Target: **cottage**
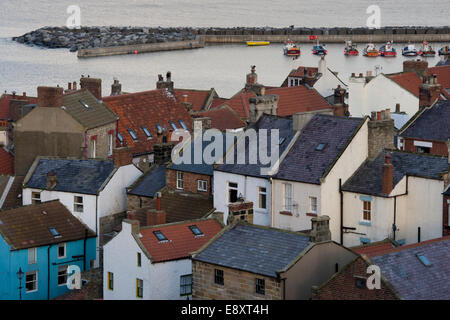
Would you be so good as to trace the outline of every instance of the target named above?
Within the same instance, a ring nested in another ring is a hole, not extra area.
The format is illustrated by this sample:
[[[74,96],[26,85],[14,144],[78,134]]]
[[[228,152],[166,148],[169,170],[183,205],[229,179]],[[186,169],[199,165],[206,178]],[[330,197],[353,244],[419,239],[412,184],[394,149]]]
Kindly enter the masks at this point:
[[[124,220],[122,224],[122,231],[104,246],[104,300],[159,300],[166,299],[175,300],[190,299],[192,294],[192,265],[189,253],[196,251],[206,243],[222,229],[222,225],[214,219],[195,220],[145,227],[140,227],[139,222],[134,220]]]
[[[96,236],[94,232],[74,217],[68,209],[57,200],[19,207],[11,210],[0,211],[0,278],[0,300],[40,300],[51,299],[69,291],[67,284],[69,266],[77,266],[81,272],[92,268],[96,259]]]

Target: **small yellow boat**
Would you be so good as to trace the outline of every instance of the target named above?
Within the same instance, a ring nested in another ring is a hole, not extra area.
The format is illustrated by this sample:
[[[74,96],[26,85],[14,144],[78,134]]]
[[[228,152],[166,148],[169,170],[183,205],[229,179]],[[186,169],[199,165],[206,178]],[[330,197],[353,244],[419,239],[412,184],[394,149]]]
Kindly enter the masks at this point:
[[[271,43],[268,41],[246,41],[247,46],[259,46],[268,45]]]

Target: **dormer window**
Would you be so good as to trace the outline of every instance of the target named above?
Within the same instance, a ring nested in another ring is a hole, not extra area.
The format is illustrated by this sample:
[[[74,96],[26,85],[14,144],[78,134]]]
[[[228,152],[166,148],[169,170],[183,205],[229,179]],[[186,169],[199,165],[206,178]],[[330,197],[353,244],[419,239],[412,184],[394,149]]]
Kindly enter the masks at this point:
[[[159,242],[166,241],[168,240],[166,236],[160,231],[155,231],[153,232],[156,237],[157,238]]]
[[[132,129],[128,129],[128,131],[130,135],[133,139],[135,141],[139,140],[138,139],[137,135],[135,133]]]
[[[152,136],[150,132],[147,127],[142,127],[142,129],[148,139],[152,138]]]

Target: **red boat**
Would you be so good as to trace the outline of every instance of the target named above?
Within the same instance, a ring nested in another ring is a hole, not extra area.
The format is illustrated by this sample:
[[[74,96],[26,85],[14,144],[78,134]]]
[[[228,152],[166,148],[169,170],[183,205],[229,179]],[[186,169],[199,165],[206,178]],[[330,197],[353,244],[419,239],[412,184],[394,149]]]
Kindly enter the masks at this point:
[[[346,46],[344,50],[344,55],[349,56],[355,56],[359,55],[359,51],[357,50],[356,45],[353,45],[351,40],[350,40],[346,42]]]
[[[293,41],[288,39],[284,44],[283,49],[285,55],[290,56],[299,56],[301,53],[300,49],[297,46]]]
[[[397,53],[394,47],[393,46],[391,41],[388,41],[385,45],[381,46],[379,52],[381,57],[396,57]]]

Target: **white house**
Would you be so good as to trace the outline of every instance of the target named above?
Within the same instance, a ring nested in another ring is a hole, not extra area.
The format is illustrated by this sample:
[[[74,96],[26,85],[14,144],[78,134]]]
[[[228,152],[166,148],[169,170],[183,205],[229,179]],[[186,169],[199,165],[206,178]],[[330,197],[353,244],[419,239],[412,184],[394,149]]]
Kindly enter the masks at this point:
[[[143,173],[135,165],[131,164],[122,165],[116,161],[67,159],[48,157],[37,157],[27,174],[24,180],[22,195],[24,205],[49,201],[57,199],[69,209],[74,216],[84,223],[98,235],[102,234],[101,221],[126,210],[126,188],[134,182]],[[97,248],[100,244],[98,236],[97,238]]]
[[[326,215],[330,217],[330,224],[331,236],[334,241],[340,242],[340,202],[339,183],[346,181],[366,159],[369,152],[369,118],[349,118],[318,114],[294,123],[295,130],[301,132],[283,157],[277,173],[272,176],[272,216],[271,227],[295,231],[311,230],[311,217]]]
[[[192,266],[190,253],[198,250],[222,229],[221,223],[214,219],[194,220],[156,226],[140,227],[139,222],[135,220],[123,220],[121,232],[104,246],[104,281],[103,296],[105,300],[185,300],[191,298],[192,290]]]
[[[448,170],[448,158],[444,157],[387,150],[382,152],[374,159],[368,159],[343,186],[343,206],[344,246],[355,246],[383,240],[389,238],[401,244],[409,244],[442,237],[443,216],[442,210],[444,183],[442,173]]]
[[[257,155],[259,142],[249,142],[247,141],[245,153],[246,159],[244,164],[238,164],[237,157],[237,151],[233,150],[235,157],[234,164],[226,163],[218,165],[214,170],[213,186],[214,198],[214,206],[218,212],[224,212],[224,223],[228,220],[229,204],[237,202],[238,199],[243,199],[247,202],[253,202],[253,223],[266,226],[270,226],[271,200],[271,187],[270,178],[268,174],[261,171],[261,168],[271,169],[271,164],[263,164],[258,161],[254,164],[250,164],[249,155]],[[259,119],[251,128],[256,130],[258,136],[259,129],[268,129],[268,142],[270,143],[272,129],[278,130],[279,140],[277,138],[280,156],[286,148],[287,148],[295,133],[292,129],[292,119],[263,114]]]

